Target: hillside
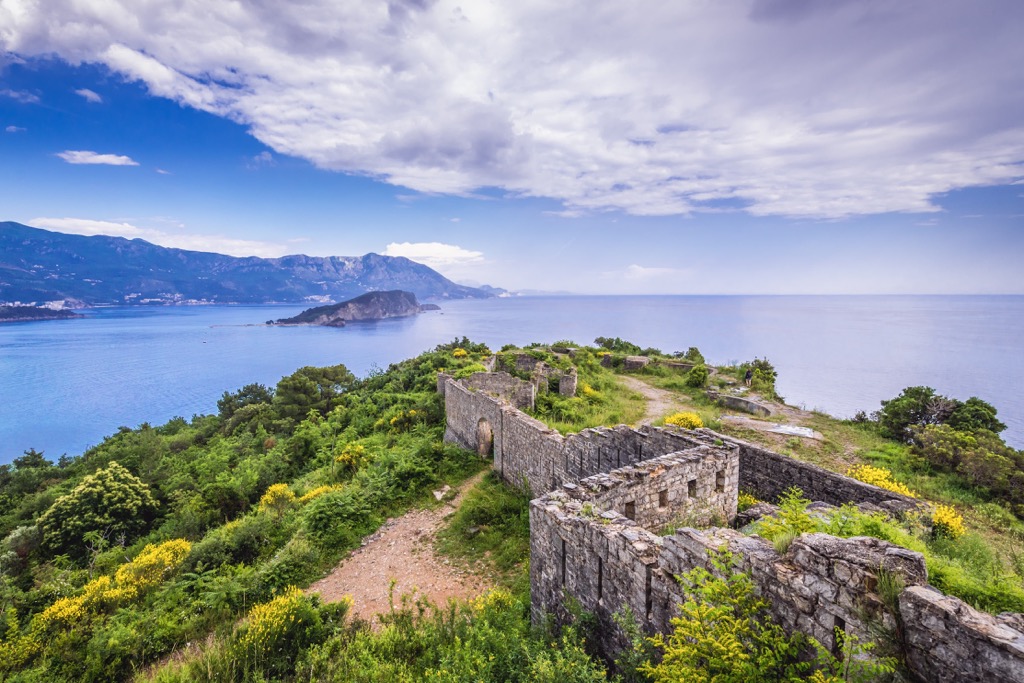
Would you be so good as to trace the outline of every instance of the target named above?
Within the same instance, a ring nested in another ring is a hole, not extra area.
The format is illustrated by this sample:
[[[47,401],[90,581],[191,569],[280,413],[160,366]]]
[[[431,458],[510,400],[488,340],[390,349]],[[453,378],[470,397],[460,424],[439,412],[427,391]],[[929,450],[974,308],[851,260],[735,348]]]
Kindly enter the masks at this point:
[[[936,533],[931,518],[894,519],[845,507],[827,513],[789,497],[775,534],[795,520],[809,529],[842,518],[830,532],[881,536],[923,553],[932,584],[992,613],[1024,610],[1024,570],[1019,555],[1023,511],[989,489],[923,464],[928,452],[883,436],[874,422],[841,421],[785,406],[774,394],[774,372],[765,360],[719,369],[682,361],[652,352],[647,364],[617,349],[549,347],[492,351],[463,338],[359,380],[343,367],[301,368],[271,388],[253,384],[223,395],[213,414],[120,430],[82,455],[53,464],[32,450],[0,471],[0,679],[14,681],[459,681],[608,681],[605,662],[593,658],[593,617],[580,613],[572,626],[533,631],[526,567],[530,551],[529,499],[490,474],[478,484],[467,483],[491,463],[445,440],[445,401],[437,391],[438,371],[464,379],[491,362],[522,380],[541,362],[549,369],[579,371],[575,395],[540,393],[529,417],[568,433],[618,423],[704,425],[839,472],[864,464],[888,467],[888,484],[912,487],[923,500],[952,505],[967,527],[957,536]],[[752,417],[709,400],[705,386],[747,397],[772,409],[768,418]],[[624,680],[643,681],[636,667],[653,665],[651,643],[639,639],[639,648],[616,663]],[[469,595],[484,584],[500,587],[451,607],[431,605],[428,596]],[[346,584],[358,581],[357,604],[346,598]],[[755,368],[752,388],[741,389],[747,367]],[[415,582],[423,592],[403,598],[402,591]],[[741,509],[755,504],[741,491]]]
[[[405,258],[378,255],[317,257],[294,255],[271,259],[232,256],[162,247],[140,239],[100,236],[79,236],[48,231],[10,222],[0,223],[0,302],[43,302],[77,298],[88,305],[159,303],[285,303],[344,300],[369,291],[399,289],[412,292],[422,299],[488,298],[492,293],[456,284],[430,268]]]
[[[370,292],[350,300],[332,305],[310,308],[293,317],[274,321],[275,325],[312,325],[334,327],[344,327],[347,322],[383,320],[388,318],[412,316],[427,310],[436,310],[438,306],[430,304],[420,305],[414,293],[398,290]]]

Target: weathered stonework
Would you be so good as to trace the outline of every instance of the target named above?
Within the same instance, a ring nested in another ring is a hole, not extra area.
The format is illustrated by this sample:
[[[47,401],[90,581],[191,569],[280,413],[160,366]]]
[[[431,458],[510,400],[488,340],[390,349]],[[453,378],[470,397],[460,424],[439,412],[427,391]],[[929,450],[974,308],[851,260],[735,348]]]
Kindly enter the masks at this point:
[[[623,366],[626,371],[633,371],[643,369],[650,363],[650,358],[643,356],[626,356],[623,362]]]
[[[439,377],[439,392],[444,393],[447,415],[446,440],[489,456],[503,481],[543,494],[531,502],[531,599],[534,618],[569,619],[565,601],[569,595],[597,617],[599,650],[610,657],[630,645],[612,616],[627,607],[647,634],[668,633],[686,594],[676,577],[698,566],[715,571],[708,558],[723,547],[732,552],[741,570],[748,570],[760,594],[769,600],[773,615],[785,629],[810,634],[828,648],[835,647],[835,628],[868,640],[873,637],[867,620],[891,627],[902,624],[911,674],[923,681],[970,681],[1004,683],[1024,680],[1024,615],[987,616],[929,586],[922,555],[874,538],[839,538],[823,534],[803,534],[781,555],[765,540],[723,527],[699,530],[679,526],[731,522],[735,517],[738,488],[772,501],[791,486],[799,486],[807,497],[832,505],[853,503],[898,514],[917,507],[917,501],[711,431],[624,427],[590,429],[564,437],[505,402],[504,394],[470,389],[470,381]],[[877,593],[881,570],[900,577],[906,586],[899,596],[898,617]],[[656,535],[668,526],[679,529],[668,536]]]
[[[723,406],[751,414],[764,417],[770,416],[773,413],[771,407],[754,400],[730,394],[723,394],[713,391],[707,391],[707,397]]]

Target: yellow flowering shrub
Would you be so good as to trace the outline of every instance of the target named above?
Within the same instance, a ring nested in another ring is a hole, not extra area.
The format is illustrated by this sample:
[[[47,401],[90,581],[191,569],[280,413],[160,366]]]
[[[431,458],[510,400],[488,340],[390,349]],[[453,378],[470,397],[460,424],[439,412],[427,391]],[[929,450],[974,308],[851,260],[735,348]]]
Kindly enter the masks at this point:
[[[341,466],[342,468],[353,472],[359,469],[367,460],[366,448],[361,444],[350,444],[345,445],[341,451],[335,458],[335,463]]]
[[[941,504],[936,506],[932,516],[933,531],[938,535],[943,535],[953,539],[960,538],[966,531],[963,517],[951,506]]]
[[[123,598],[133,599],[137,594],[163,583],[170,575],[186,558],[191,550],[191,543],[183,539],[173,539],[157,545],[148,544],[134,560],[118,568],[113,579],[118,586],[114,590],[124,590]]]
[[[329,485],[321,485],[309,491],[297,499],[297,502],[301,505],[303,505],[326,493],[336,490],[337,487]]]
[[[756,504],[760,501],[751,493],[744,491],[740,491],[738,494],[738,510],[741,512],[748,509]]]
[[[287,484],[281,483],[270,485],[259,501],[260,510],[273,510],[276,514],[281,515],[295,502],[295,496]]]
[[[456,358],[463,358],[468,356],[468,352],[462,348],[457,348],[452,352],[452,356]]]
[[[470,600],[470,605],[475,612],[482,612],[489,609],[497,609],[501,610],[506,609],[511,606],[513,602],[513,595],[507,591],[500,589],[493,589],[483,594]]]
[[[414,409],[407,410],[409,411],[402,412],[390,418],[389,423],[393,431],[402,431],[411,427],[417,420],[423,416],[422,411],[418,411]]]
[[[704,426],[702,419],[697,413],[691,412],[680,412],[669,416],[665,420],[665,425],[671,425],[687,429],[698,429]]]
[[[247,619],[234,633],[235,656],[243,662],[243,668],[261,671],[268,679],[277,680],[286,672],[293,669],[296,656],[312,643],[321,640],[323,636],[323,622],[317,607],[316,598],[306,596],[296,586],[287,587],[277,598],[253,607]]]
[[[917,494],[910,489],[904,484],[893,480],[891,471],[885,468],[877,467],[866,464],[861,464],[848,469],[847,475],[860,481],[897,493],[910,497],[916,498]]]

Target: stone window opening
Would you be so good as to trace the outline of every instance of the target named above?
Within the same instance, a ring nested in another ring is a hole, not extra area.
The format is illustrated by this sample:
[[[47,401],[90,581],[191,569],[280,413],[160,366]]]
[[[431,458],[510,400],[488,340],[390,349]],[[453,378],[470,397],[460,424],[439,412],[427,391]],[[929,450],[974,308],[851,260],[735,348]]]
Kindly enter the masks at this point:
[[[631,520],[635,520],[636,514],[635,505],[635,501],[625,502],[624,509],[624,516]]]
[[[718,470],[716,473],[716,492],[721,493],[725,491],[725,470]]]
[[[664,490],[659,491],[658,498],[658,504],[659,508],[664,508],[668,506],[668,493],[667,489],[662,489]]]
[[[691,499],[696,498],[697,494],[697,479],[693,479],[688,481],[687,486],[687,496]]]
[[[603,604],[603,558],[598,557],[598,565],[597,588],[597,597],[599,605]]]

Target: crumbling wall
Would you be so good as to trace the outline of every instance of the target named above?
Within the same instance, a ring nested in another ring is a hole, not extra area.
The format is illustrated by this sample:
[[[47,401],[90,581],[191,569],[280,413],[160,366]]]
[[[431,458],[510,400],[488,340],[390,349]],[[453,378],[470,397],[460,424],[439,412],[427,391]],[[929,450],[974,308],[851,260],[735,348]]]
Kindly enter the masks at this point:
[[[774,501],[788,489],[794,486],[800,488],[806,498],[839,506],[848,503],[868,503],[890,512],[899,513],[918,508],[919,501],[824,469],[737,439],[716,435],[720,439],[738,446],[740,455],[740,489],[751,492],[760,499]]]
[[[610,657],[629,645],[613,615],[628,608],[646,634],[671,632],[671,618],[678,615],[678,605],[686,599],[685,588],[675,578],[698,566],[717,572],[710,562],[711,554],[725,547],[734,555],[738,570],[750,572],[757,591],[768,600],[774,618],[788,630],[807,633],[830,649],[836,648],[836,629],[866,641],[874,638],[867,620],[892,628],[897,618],[878,592],[880,569],[902,578],[907,587],[899,595],[899,617],[907,639],[910,671],[921,680],[938,682],[969,681],[1000,683],[1024,680],[1024,633],[1019,628],[1020,615],[996,617],[978,612],[958,599],[946,596],[926,585],[926,571],[922,555],[875,538],[842,539],[823,534],[805,534],[795,540],[782,556],[767,541],[726,528],[682,529],[666,538],[657,536],[615,510],[603,510],[590,482],[594,477],[553,492],[531,503],[531,596],[534,619],[541,620],[546,613],[567,620],[566,595],[596,616],[600,652]]]
[[[535,405],[536,390],[534,384],[519,379],[505,372],[479,372],[471,375],[465,380],[465,386],[471,390],[483,392],[504,400],[520,410],[533,409]]]

